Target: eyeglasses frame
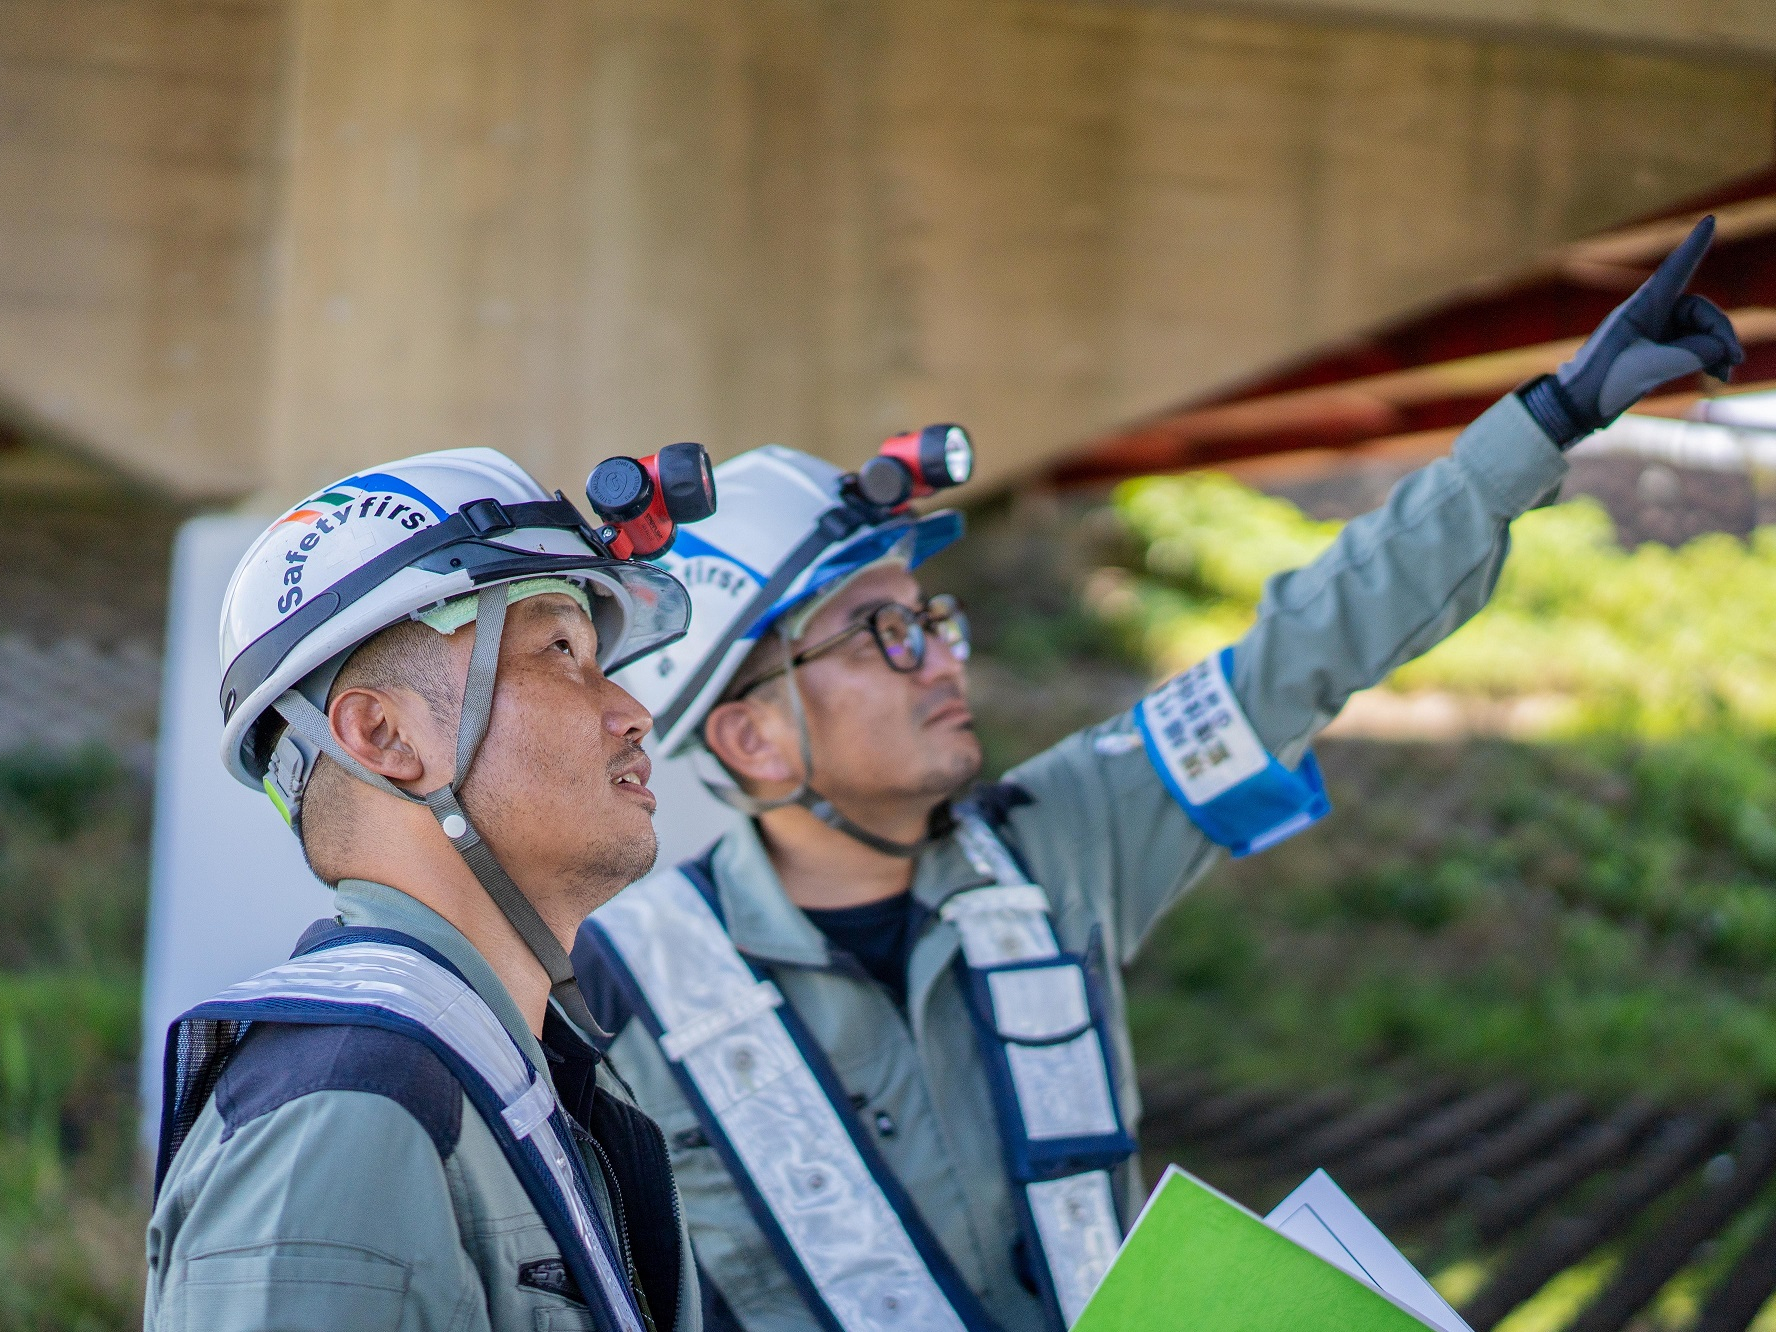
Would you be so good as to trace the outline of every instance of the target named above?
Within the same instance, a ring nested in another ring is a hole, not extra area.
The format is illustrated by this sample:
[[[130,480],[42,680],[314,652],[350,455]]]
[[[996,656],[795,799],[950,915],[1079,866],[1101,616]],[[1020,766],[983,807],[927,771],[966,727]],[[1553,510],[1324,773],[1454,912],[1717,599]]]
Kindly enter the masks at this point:
[[[794,654],[749,682],[725,701],[736,702],[743,700],[765,683],[834,650],[860,633],[869,632],[884,663],[898,674],[912,674],[923,668],[929,637],[938,635],[934,627],[936,623],[960,618],[963,627],[961,642],[969,639],[966,614],[960,599],[949,593],[940,593],[927,599],[922,607],[914,608],[895,601],[885,601],[871,608],[866,615],[834,634]],[[877,617],[889,609],[897,609],[909,614],[925,635],[913,665],[906,667],[896,665],[882,639]],[[939,603],[948,603],[943,609],[933,614]]]

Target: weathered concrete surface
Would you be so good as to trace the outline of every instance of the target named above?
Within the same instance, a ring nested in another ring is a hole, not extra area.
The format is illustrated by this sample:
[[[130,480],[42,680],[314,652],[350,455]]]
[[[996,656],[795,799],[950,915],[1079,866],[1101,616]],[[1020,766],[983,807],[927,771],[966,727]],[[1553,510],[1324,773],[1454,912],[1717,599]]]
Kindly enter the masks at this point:
[[[0,263],[0,389],[108,455],[175,487],[286,499],[361,463],[423,448],[482,442],[506,448],[569,493],[597,457],[697,437],[724,455],[771,439],[856,460],[886,431],[927,420],[962,419],[983,445],[983,478],[1000,481],[1113,426],[1241,378],[1585,234],[1763,164],[1772,144],[1770,72],[1742,61],[1540,42],[1541,33],[1308,20],[1087,0],[289,0],[288,5],[0,1]],[[1582,0],[1547,0],[1532,11],[1583,15]],[[125,28],[129,59],[109,54]]]
[[[0,0],[0,397],[127,470],[193,492],[237,492],[258,485],[264,448],[273,213],[281,180],[277,160],[286,14],[278,0],[201,4],[169,0]]]

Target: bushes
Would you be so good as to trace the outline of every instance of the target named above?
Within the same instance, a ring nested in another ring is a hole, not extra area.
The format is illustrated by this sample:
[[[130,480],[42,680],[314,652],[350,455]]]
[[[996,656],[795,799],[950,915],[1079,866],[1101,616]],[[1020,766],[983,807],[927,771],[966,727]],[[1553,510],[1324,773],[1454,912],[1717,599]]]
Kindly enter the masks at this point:
[[[1771,742],[1724,734],[1666,742],[1605,738],[1543,745],[1484,740],[1406,745],[1347,740],[1320,746],[1336,810],[1322,826],[1259,857],[1221,866],[1162,923],[1130,979],[1143,1060],[1203,1066],[1230,1080],[1310,1085],[1330,1080],[1389,1081],[1405,1070],[1450,1072],[1468,1081],[1512,1077],[1612,1098],[1642,1091],[1673,1099],[1722,1097],[1745,1105],[1776,1092],[1776,894],[1764,872],[1765,838],[1746,816],[1776,771]]]
[[[1490,607],[1438,647],[1394,673],[1389,687],[1497,697],[1553,694],[1570,701],[1568,729],[1607,729],[1665,736],[1737,726],[1776,731],[1776,618],[1762,612],[1776,578],[1776,529],[1761,529],[1748,544],[1726,535],[1706,535],[1676,550],[1649,543],[1629,553],[1616,546],[1608,515],[1592,500],[1583,499],[1527,514],[1513,525],[1513,549]],[[1267,576],[1310,559],[1334,539],[1341,525],[1310,520],[1286,502],[1258,495],[1221,474],[1195,473],[1130,481],[1117,489],[1112,503],[1136,554],[1124,567],[1107,567],[1088,587],[1088,598],[1129,644],[1163,673],[1181,669],[1234,638],[1250,623]]]

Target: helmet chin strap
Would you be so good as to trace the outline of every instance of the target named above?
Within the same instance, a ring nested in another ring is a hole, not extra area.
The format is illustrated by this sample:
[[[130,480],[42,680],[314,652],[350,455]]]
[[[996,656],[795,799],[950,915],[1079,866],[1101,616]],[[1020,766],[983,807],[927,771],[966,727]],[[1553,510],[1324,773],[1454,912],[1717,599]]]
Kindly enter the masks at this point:
[[[550,997],[584,1036],[606,1035],[591,1014],[580,991],[569,956],[530,901],[499,864],[462,807],[460,793],[490,723],[500,644],[508,605],[508,586],[501,584],[482,588],[478,594],[475,643],[472,649],[458,730],[453,781],[422,797],[411,794],[358,762],[334,737],[325,714],[297,690],[287,691],[273,706],[293,730],[359,780],[410,803],[426,805],[478,881],[544,969],[550,981]]]
[[[812,788],[813,764],[810,735],[796,677],[793,646],[787,635],[780,634],[785,659],[783,673],[799,740],[803,777],[792,794],[772,800],[761,800],[742,791],[730,782],[705,782],[715,796],[751,818],[790,805],[800,805],[826,826],[886,856],[914,859],[948,833],[952,822],[947,801],[933,811],[926,835],[912,843],[888,839],[856,824]]]

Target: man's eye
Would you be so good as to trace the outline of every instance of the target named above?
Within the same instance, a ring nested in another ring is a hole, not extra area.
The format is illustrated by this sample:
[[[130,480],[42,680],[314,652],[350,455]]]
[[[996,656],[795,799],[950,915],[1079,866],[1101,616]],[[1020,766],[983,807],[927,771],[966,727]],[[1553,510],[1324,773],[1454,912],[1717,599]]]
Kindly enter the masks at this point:
[[[570,640],[563,638],[554,641],[551,645],[551,647],[559,650],[568,655],[573,655],[573,647]]]

